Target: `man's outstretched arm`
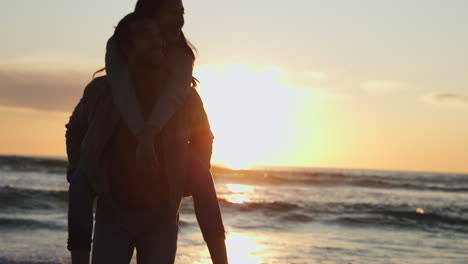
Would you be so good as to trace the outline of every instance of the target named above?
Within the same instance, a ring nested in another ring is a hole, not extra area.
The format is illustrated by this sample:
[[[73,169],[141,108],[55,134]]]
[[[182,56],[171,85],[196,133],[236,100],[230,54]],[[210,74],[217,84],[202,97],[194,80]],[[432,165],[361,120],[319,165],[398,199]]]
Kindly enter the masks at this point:
[[[205,241],[208,247],[212,260],[214,264],[227,264],[227,254],[225,242],[225,231],[214,184],[209,168],[201,159],[198,152],[192,148],[189,155],[190,183],[196,217],[203,235]]]
[[[197,117],[192,128],[190,143],[189,165],[190,175],[190,186],[194,203],[195,213],[205,241],[207,244],[212,260],[214,264],[228,264],[225,240],[225,231],[218,201],[214,184],[210,170],[210,162],[212,151],[212,143],[214,138],[210,128],[209,122],[198,94],[196,94],[196,102],[194,111],[197,113]]]

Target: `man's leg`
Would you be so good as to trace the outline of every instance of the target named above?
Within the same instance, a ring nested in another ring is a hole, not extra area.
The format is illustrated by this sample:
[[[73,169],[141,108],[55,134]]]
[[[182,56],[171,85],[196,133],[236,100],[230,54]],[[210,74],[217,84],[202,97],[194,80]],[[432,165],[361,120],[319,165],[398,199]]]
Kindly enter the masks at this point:
[[[101,264],[105,263],[118,264],[127,264],[130,262],[133,255],[134,247],[134,243],[132,234],[122,226],[118,224],[119,219],[118,219],[109,211],[98,206],[96,214],[96,219],[93,243],[92,262],[94,264]]]
[[[156,220],[156,221],[147,222],[145,225],[150,224],[138,236],[136,240],[137,258],[137,264],[174,264],[177,248],[178,226],[173,224],[167,224],[167,221]]]

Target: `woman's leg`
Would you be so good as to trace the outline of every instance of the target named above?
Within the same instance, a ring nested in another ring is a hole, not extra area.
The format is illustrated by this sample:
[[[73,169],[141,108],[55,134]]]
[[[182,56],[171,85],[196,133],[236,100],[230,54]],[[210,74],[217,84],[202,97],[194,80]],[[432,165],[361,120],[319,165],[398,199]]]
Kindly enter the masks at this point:
[[[94,264],[112,263],[113,264],[128,264],[132,259],[134,248],[134,242],[132,234],[126,229],[118,223],[119,219],[113,212],[113,209],[107,210],[98,206],[96,213],[96,219],[94,237],[93,241],[92,262]]]
[[[91,250],[91,243],[93,224],[93,201],[95,197],[87,178],[82,169],[78,166],[75,170],[70,181],[69,192],[68,224],[68,244],[67,248],[70,250]]]

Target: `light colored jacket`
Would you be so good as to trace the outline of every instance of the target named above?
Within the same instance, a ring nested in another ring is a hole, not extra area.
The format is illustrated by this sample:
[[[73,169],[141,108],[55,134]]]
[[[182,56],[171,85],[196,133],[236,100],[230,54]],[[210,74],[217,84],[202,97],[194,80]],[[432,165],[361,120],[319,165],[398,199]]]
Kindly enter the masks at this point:
[[[213,136],[209,124],[201,99],[195,89],[190,89],[191,93],[183,104],[176,112],[161,131],[165,173],[168,177],[170,198],[172,211],[171,216],[177,217],[182,198],[187,195],[187,190],[193,196],[196,214],[205,240],[212,238],[225,238],[219,207],[211,175],[193,175],[188,173],[187,169],[188,163],[189,147],[198,153],[202,161],[206,164],[208,170],[211,156]],[[103,154],[105,146],[113,134],[115,128],[121,117],[118,107],[113,102],[111,89],[107,77],[103,76],[95,79],[85,88],[83,96],[74,110],[66,127],[66,141],[69,164],[68,171],[72,173],[79,160],[80,166],[88,177],[91,184],[103,205],[115,206],[110,196],[106,170]]]

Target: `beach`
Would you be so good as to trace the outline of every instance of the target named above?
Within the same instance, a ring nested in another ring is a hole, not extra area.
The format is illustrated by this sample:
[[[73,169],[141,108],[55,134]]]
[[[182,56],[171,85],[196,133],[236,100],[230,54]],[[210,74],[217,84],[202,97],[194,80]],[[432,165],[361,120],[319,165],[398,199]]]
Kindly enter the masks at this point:
[[[360,263],[460,263],[468,263],[468,175],[442,173],[303,168],[265,168],[261,170],[232,170],[214,167],[213,172],[226,231],[228,252],[230,263],[312,263],[335,264]],[[66,248],[68,183],[65,176],[66,160],[11,156],[0,156],[0,263],[70,263],[69,254]],[[196,221],[191,198],[183,200],[176,264],[210,263],[209,254]]]

